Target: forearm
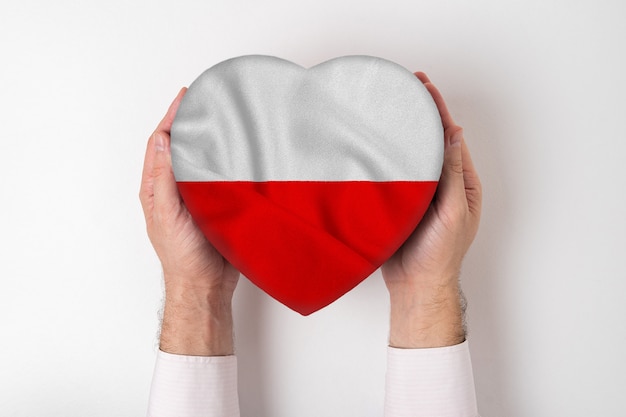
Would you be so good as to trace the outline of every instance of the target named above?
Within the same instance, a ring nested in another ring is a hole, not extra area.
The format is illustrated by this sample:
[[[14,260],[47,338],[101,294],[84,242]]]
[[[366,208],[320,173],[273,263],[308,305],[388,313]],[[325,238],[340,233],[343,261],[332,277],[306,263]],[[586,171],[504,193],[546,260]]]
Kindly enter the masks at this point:
[[[426,348],[450,346],[462,343],[465,339],[464,317],[465,301],[460,290],[457,275],[446,279],[421,280],[420,283],[432,283],[427,285],[423,284],[404,285],[390,288],[391,313],[390,318],[390,346],[400,348]]]
[[[165,352],[175,354],[197,356],[225,356],[234,354],[232,307],[232,294],[223,295],[218,292],[207,289],[201,289],[178,285],[166,287],[165,302],[160,338],[160,349]]]
[[[471,361],[468,345],[465,341],[464,318],[465,301],[460,291],[457,275],[447,279],[427,279],[408,285],[402,285],[390,287],[391,301],[390,346],[388,350],[388,365],[386,377],[385,417],[408,416],[453,416],[478,417]]]
[[[158,352],[152,384],[148,413],[148,417],[239,417],[239,411],[237,389],[237,364],[233,346],[232,299],[232,291],[209,290],[192,286],[180,285],[185,280],[176,280],[166,276],[166,287],[165,302],[160,339],[160,352]]]

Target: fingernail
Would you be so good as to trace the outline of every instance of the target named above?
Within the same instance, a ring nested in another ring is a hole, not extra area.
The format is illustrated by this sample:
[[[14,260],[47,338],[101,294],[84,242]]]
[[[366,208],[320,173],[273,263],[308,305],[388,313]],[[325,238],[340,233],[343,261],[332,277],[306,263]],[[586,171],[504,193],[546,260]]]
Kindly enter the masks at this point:
[[[157,133],[155,133],[155,147],[157,152],[161,152],[165,150],[164,140],[161,134]]]
[[[459,144],[460,144],[461,141],[463,136],[463,131],[464,130],[460,129],[452,135],[450,139],[450,145],[453,146]]]

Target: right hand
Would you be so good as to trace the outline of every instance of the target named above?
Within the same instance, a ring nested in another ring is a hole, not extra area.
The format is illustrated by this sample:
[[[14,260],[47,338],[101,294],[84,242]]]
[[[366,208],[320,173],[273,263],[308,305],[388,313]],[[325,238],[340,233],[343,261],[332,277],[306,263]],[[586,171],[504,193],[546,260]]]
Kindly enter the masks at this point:
[[[203,356],[229,355],[234,353],[231,303],[240,273],[209,242],[193,220],[179,193],[172,169],[170,146],[170,131],[175,115],[186,89],[182,88],[165,116],[149,139],[144,164],[140,195],[149,237],[162,265],[165,284],[165,302],[160,341],[160,349],[168,353]]]
[[[239,273],[207,240],[190,215],[178,191],[172,169],[170,149],[170,131],[175,115],[186,89],[183,88],[169,108],[165,116],[149,139],[145,159],[140,194],[140,198],[144,212],[149,238],[162,264],[166,287],[181,286],[191,288],[217,290],[232,293],[236,285]]]

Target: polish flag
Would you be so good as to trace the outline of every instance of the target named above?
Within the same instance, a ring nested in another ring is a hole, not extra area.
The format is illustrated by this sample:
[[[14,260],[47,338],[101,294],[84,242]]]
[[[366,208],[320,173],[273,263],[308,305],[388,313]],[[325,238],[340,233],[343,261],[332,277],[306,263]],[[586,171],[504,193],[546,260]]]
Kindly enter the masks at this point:
[[[180,105],[171,132],[172,163],[179,190],[187,207],[197,224],[217,250],[249,279],[275,299],[305,316],[333,302],[370,275],[395,252],[413,231],[429,206],[440,176],[443,160],[443,131],[437,107],[423,84],[408,70],[390,61],[368,56],[350,56],[337,58],[307,69],[275,57],[254,55],[235,58],[220,63],[204,72],[189,88]]]

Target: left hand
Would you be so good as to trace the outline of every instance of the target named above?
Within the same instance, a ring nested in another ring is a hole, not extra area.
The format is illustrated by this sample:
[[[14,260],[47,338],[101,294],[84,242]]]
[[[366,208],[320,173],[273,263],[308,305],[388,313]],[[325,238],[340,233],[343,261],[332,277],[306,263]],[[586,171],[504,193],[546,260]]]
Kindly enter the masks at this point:
[[[390,344],[397,347],[411,348],[444,346],[462,342],[465,336],[462,321],[463,309],[458,279],[462,260],[477,232],[481,212],[482,188],[460,126],[454,122],[441,94],[424,73],[416,73],[432,96],[438,108],[443,123],[445,144],[443,169],[436,193],[430,207],[413,233],[402,246],[382,267],[382,273],[390,293],[391,313]]]

